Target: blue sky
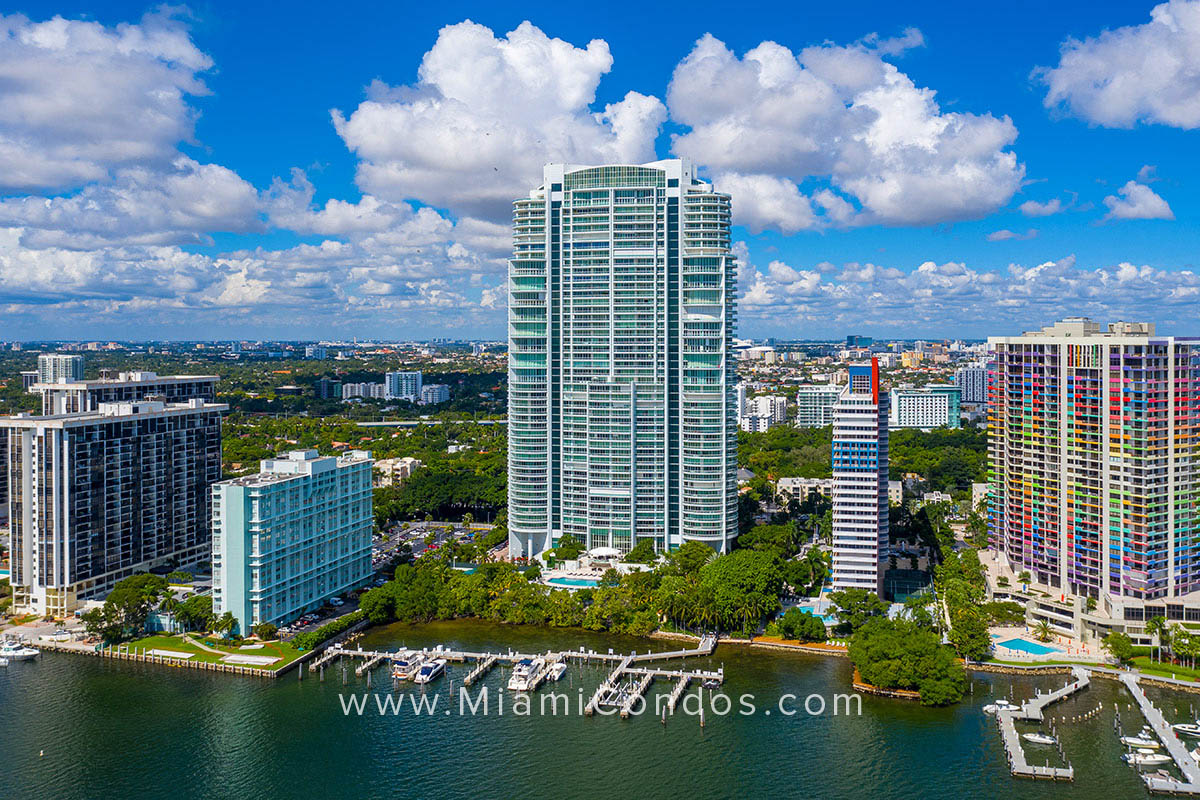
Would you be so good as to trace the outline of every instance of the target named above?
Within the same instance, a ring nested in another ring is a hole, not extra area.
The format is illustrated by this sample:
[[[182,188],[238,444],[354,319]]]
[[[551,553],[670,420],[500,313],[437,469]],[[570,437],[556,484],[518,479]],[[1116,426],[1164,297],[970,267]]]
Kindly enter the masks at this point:
[[[541,162],[690,156],[734,202],[741,280],[741,332],[748,336],[981,336],[1032,327],[1066,314],[1152,319],[1168,332],[1194,334],[1198,252],[1196,127],[1200,125],[1200,0],[1167,3],[813,4],[611,4],[587,12],[568,4],[337,4],[196,4],[172,11],[139,4],[24,4],[0,14],[0,338],[503,337],[507,200],[538,183]]]

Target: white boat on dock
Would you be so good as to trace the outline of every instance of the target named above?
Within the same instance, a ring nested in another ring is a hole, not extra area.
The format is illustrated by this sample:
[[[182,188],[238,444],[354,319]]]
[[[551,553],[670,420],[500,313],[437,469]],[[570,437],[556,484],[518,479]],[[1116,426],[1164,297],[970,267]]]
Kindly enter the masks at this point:
[[[1178,723],[1171,726],[1177,733],[1188,736],[1196,737],[1200,737],[1200,722],[1192,723]]]
[[[1057,741],[1054,736],[1040,731],[1036,732],[1029,732],[1022,734],[1022,738],[1031,743],[1043,745],[1055,745]]]
[[[520,692],[532,691],[539,676],[545,665],[545,660],[539,657],[528,659],[521,659],[515,665],[507,685],[508,690]]]
[[[1137,751],[1125,754],[1122,758],[1128,763],[1135,766],[1155,766],[1169,763],[1173,760],[1171,756],[1157,752],[1148,748],[1140,748]]]
[[[995,714],[1001,711],[1010,710],[1016,710],[1020,707],[1008,701],[1009,700],[1000,699],[993,703],[984,706],[983,709],[984,713],[991,714]]]
[[[412,680],[418,684],[426,684],[431,682],[444,675],[447,663],[446,659],[436,658],[421,665],[418,669]]]
[[[548,680],[553,681],[558,681],[564,676],[567,670],[567,666],[565,662],[558,661],[550,666],[548,674]]]
[[[1163,745],[1155,738],[1152,729],[1146,726],[1137,735],[1120,737],[1119,741],[1123,744],[1130,747],[1142,749],[1146,748],[1153,749],[1158,749]]]
[[[0,657],[9,662],[16,661],[30,660],[40,655],[40,651],[17,641],[9,640],[3,643],[0,647]]]
[[[393,680],[413,680],[418,671],[425,662],[425,657],[418,651],[407,651],[393,656],[392,676]]]

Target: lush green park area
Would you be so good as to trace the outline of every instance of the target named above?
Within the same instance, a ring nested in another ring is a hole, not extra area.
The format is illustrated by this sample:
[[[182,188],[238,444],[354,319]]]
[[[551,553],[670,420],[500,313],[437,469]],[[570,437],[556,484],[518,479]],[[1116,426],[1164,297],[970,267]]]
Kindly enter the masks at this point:
[[[193,654],[186,661],[193,662],[226,663],[225,657],[231,655],[262,657],[273,657],[280,660],[268,665],[238,664],[246,667],[276,670],[296,659],[303,653],[290,643],[279,641],[261,643],[261,648],[253,648],[257,643],[228,644],[213,636],[199,639],[205,646],[197,645],[197,637],[190,634],[180,635],[156,633],[131,640],[115,646],[136,653],[148,653],[153,650],[180,652]],[[247,644],[253,649],[245,649]]]

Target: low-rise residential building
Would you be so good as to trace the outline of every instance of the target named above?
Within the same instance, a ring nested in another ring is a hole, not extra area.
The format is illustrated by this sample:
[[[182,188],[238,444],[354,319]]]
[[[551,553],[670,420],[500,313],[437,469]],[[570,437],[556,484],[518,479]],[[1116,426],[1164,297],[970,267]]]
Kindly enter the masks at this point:
[[[982,503],[986,502],[990,488],[990,483],[985,482],[981,483],[972,483],[971,490],[971,507],[973,511],[979,509]],[[987,514],[986,507],[982,513]]]
[[[827,497],[832,497],[834,482],[833,478],[782,477],[776,483],[776,494],[783,503],[795,499],[802,501],[811,493],[815,492]]]
[[[374,482],[376,487],[385,487],[399,484],[412,475],[415,470],[423,466],[421,461],[412,457],[404,457],[400,458],[382,459],[374,461],[374,466],[376,477]]]
[[[943,502],[952,503],[953,499],[950,494],[940,491],[931,491],[922,493],[920,505],[926,505],[932,503],[938,503]]]
[[[215,615],[232,612],[243,635],[260,623],[284,624],[325,603],[332,597],[362,585],[371,575],[371,546],[373,519],[371,453],[353,450],[340,456],[319,456],[316,450],[299,450],[262,462],[259,474],[219,482],[212,486],[213,600]]]

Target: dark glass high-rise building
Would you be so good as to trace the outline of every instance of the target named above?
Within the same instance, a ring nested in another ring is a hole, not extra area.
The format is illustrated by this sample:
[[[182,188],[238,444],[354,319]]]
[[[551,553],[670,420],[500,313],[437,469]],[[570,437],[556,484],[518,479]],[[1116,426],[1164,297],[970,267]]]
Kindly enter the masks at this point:
[[[211,537],[210,486],[221,478],[221,415],[228,407],[196,399],[168,405],[160,401],[104,403],[95,411],[38,417],[28,415],[0,418],[0,428],[7,430],[11,577],[16,611],[66,616],[85,599],[103,597],[119,579],[158,566],[191,564],[209,559]]]

